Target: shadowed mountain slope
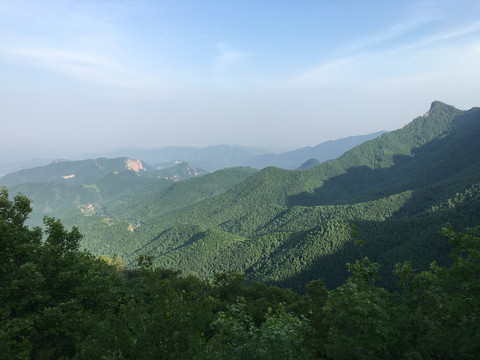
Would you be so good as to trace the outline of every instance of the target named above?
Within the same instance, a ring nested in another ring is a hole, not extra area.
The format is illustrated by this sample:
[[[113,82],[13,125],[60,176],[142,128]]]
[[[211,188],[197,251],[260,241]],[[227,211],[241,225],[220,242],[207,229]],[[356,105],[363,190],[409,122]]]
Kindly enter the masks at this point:
[[[325,278],[330,287],[343,282],[345,276],[344,263],[366,255],[389,266],[400,260],[412,260],[416,266],[425,267],[435,258],[448,262],[448,250],[436,232],[449,221],[455,227],[469,226],[479,222],[480,155],[480,108],[462,111],[440,102],[433,102],[428,113],[415,119],[405,127],[361,144],[338,158],[305,171],[292,171],[269,167],[255,173],[222,193],[213,193],[202,200],[166,211],[162,194],[149,203],[149,210],[132,233],[120,232],[102,241],[112,246],[120,240],[130,244],[128,249],[117,247],[128,260],[141,253],[151,254],[158,265],[181,268],[185,272],[211,278],[215,271],[233,269],[244,273],[250,278],[300,289],[313,278]],[[363,249],[355,246],[351,234],[352,226],[356,226],[364,243]],[[121,216],[125,223],[139,221],[137,217],[125,210]],[[89,242],[94,249],[105,249],[104,245]],[[169,198],[181,189],[170,188]],[[143,200],[131,206],[135,209],[142,206]],[[385,278],[384,282],[391,283],[392,278]]]
[[[335,159],[306,170],[286,170],[270,166],[259,171],[249,168],[233,168],[178,182],[150,177],[131,171],[121,172],[126,180],[117,190],[114,185],[119,174],[108,173],[81,187],[82,194],[67,201],[79,201],[77,207],[61,213],[66,223],[78,225],[85,235],[84,246],[98,254],[118,255],[132,265],[139,254],[152,255],[155,265],[182,270],[184,274],[194,274],[210,280],[219,271],[233,270],[245,274],[248,278],[300,290],[312,279],[323,278],[330,287],[343,283],[346,277],[345,263],[366,256],[383,264],[384,285],[391,286],[394,282],[391,266],[398,261],[410,260],[415,268],[424,269],[434,259],[445,263],[449,261],[447,244],[438,234],[439,229],[448,223],[457,230],[480,223],[480,108],[463,111],[436,101],[425,115],[418,117],[401,129],[380,136],[359,145]],[[63,187],[55,196],[69,197]],[[49,197],[42,200],[44,204],[58,204]],[[351,234],[353,227],[357,229],[361,241]],[[130,181],[130,177],[141,179],[144,183]]]

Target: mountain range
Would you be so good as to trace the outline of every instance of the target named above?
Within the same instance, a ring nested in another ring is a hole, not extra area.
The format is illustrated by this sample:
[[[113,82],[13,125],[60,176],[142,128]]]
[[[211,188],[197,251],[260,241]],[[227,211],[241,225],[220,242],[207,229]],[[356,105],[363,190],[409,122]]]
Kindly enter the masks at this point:
[[[0,184],[8,185],[12,194],[19,191],[32,198],[35,213],[59,216],[66,224],[78,226],[84,235],[84,246],[97,255],[116,255],[133,265],[138,255],[150,255],[156,265],[211,279],[216,272],[232,270],[243,274],[248,278],[302,291],[310,280],[323,278],[330,288],[342,284],[347,275],[344,263],[366,256],[385,265],[381,273],[385,286],[393,286],[392,265],[400,261],[410,261],[415,268],[424,269],[435,259],[441,262],[449,263],[447,243],[437,232],[448,223],[454,230],[480,224],[480,109],[476,107],[466,112],[435,100],[425,115],[416,118],[403,128],[377,136],[356,146],[335,159],[323,162],[309,155],[297,165],[304,170],[289,170],[276,167],[265,167],[258,171],[251,167],[229,168],[195,177],[197,170],[184,163],[187,173],[175,179],[160,174],[158,169],[136,161],[136,171],[124,167],[130,159],[90,160],[59,172],[43,167],[45,173],[38,183],[18,183],[29,177],[25,171],[0,178]],[[110,160],[123,167],[124,172],[106,165]],[[96,170],[91,175],[82,175],[85,168]],[[32,222],[40,220],[33,215]]]
[[[330,140],[319,144],[313,147],[306,147],[278,154],[268,153],[258,149],[235,145],[218,145],[201,148],[175,146],[150,150],[127,148],[101,154],[88,154],[80,157],[83,159],[87,158],[91,159],[102,158],[121,158],[140,159],[146,170],[173,167],[182,161],[188,163],[193,167],[209,172],[225,168],[239,166],[249,166],[259,169],[269,166],[275,166],[287,169],[294,169],[300,166],[309,159],[315,159],[320,163],[337,157],[360,143],[381,135],[384,131],[375,133],[366,135],[352,136],[335,140]],[[34,159],[22,161],[8,161],[0,162],[0,177],[24,169],[29,169],[68,160],[59,160]]]
[[[386,132],[380,131],[373,134],[353,136],[324,142],[312,147],[309,146],[278,154],[266,152],[258,149],[235,145],[218,145],[201,148],[189,147],[170,147],[150,150],[132,149],[124,149],[106,154],[107,157],[115,157],[126,156],[131,158],[140,159],[150,164],[168,164],[174,161],[186,162],[194,167],[201,168],[209,172],[225,168],[239,166],[250,166],[259,169],[270,166],[274,166],[286,169],[295,169],[310,159],[316,159],[321,162],[336,158],[362,142],[372,139]]]

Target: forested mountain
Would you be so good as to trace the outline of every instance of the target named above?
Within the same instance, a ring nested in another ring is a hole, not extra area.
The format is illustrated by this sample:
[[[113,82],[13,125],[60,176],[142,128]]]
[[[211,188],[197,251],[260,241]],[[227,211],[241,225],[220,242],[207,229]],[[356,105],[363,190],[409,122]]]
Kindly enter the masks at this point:
[[[480,142],[480,108],[463,111],[439,102],[433,102],[429,111],[402,128],[361,144],[338,158],[308,169],[295,171],[269,167],[259,171],[249,168],[232,168],[182,181],[173,181],[171,176],[160,176],[158,171],[127,170],[116,173],[104,165],[106,173],[93,162],[78,163],[76,172],[63,170],[50,179],[58,182],[18,185],[10,189],[13,193],[20,191],[33,199],[34,213],[31,222],[37,224],[44,215],[58,216],[68,225],[78,225],[84,236],[83,245],[97,255],[116,255],[132,266],[140,254],[152,256],[154,264],[210,279],[218,272],[232,270],[254,279],[302,291],[310,280],[322,277],[330,288],[343,282],[347,275],[344,264],[365,255],[385,265],[380,271],[385,286],[392,285],[391,268],[398,261],[411,260],[416,267],[423,269],[434,259],[446,264],[449,260],[447,246],[438,240],[437,231],[448,222],[457,230],[480,223]],[[81,175],[84,168],[95,169],[94,176]],[[356,242],[352,236],[352,228],[360,235]],[[63,175],[78,174],[74,177],[64,180]],[[116,159],[117,163],[125,165],[125,159]],[[78,181],[76,185],[68,185],[70,180]],[[188,178],[196,174],[187,171]]]
[[[40,183],[55,182],[68,184],[91,183],[110,173],[128,170],[139,173],[146,171],[150,167],[142,161],[125,158],[110,159],[104,158],[100,158],[92,160],[71,161],[63,160],[57,160],[47,165],[18,171],[2,177],[0,181],[2,185],[8,186],[26,183]]]
[[[474,359],[480,350],[475,334],[479,332],[479,303],[480,227],[473,227],[480,223],[480,108],[462,111],[435,101],[429,112],[402,128],[356,147],[339,158],[306,170],[291,171],[270,167],[260,171],[250,168],[231,168],[177,182],[128,170],[92,177],[96,184],[55,182],[22,184],[10,188],[33,193],[39,203],[49,204],[66,223],[80,226],[67,232],[61,222],[49,217],[44,220],[44,230],[24,226],[31,208],[27,197],[17,196],[11,201],[5,188],[0,193],[0,350],[5,358],[128,359],[162,358],[181,359],[373,359]],[[81,250],[85,246],[100,257]],[[76,210],[69,207],[71,202],[79,204]]]
[[[312,147],[306,147],[278,154],[266,153],[262,150],[243,146],[227,145],[208,146],[203,148],[175,146],[157,149],[146,150],[130,148],[122,149],[103,154],[86,154],[80,157],[97,160],[55,160],[37,159],[17,161],[0,161],[0,177],[17,172],[16,174],[8,177],[4,182],[9,185],[27,182],[35,182],[58,181],[67,173],[78,172],[81,168],[85,171],[102,168],[110,168],[120,171],[126,169],[121,160],[130,159],[141,159],[141,163],[144,169],[148,170],[155,169],[171,168],[180,163],[187,163],[196,168],[209,172],[230,167],[247,166],[259,169],[269,166],[274,166],[287,169],[294,169],[300,166],[309,159],[316,159],[319,163],[338,157],[358,144],[381,135],[384,131],[373,134],[354,136],[324,142]],[[60,162],[64,162],[63,166],[53,165]],[[35,169],[42,166],[42,170]],[[97,166],[92,162],[97,161]]]
[[[102,155],[108,157],[115,157],[126,156],[137,159],[141,159],[151,165],[170,163],[174,161],[184,161],[195,167],[210,171],[231,167],[248,166],[260,169],[270,166],[274,166],[286,169],[294,169],[310,159],[316,159],[321,162],[336,158],[357,145],[363,142],[379,136],[386,131],[381,131],[372,134],[347,137],[335,140],[330,140],[311,147],[310,146],[278,154],[270,153],[258,149],[235,145],[221,145],[209,146],[201,148],[173,146],[164,148],[148,150],[134,149],[123,149]]]
[[[97,213],[105,214],[105,208],[115,205],[119,206],[127,204],[131,199],[162,191],[178,181],[206,174],[203,170],[193,168],[186,163],[180,163],[169,168],[161,169],[154,169],[139,160],[134,160],[126,158],[110,159],[100,158],[94,160],[72,161],[57,161],[45,166],[19,171],[0,178],[0,185],[9,187],[14,193],[19,192],[26,194],[32,199],[34,211],[30,218],[29,223],[36,225],[40,224],[44,216],[68,217],[70,213],[78,211],[84,215],[91,215]]]
[[[321,162],[317,159],[309,159],[298,167],[297,166],[296,170],[305,170],[313,168],[319,165],[320,163]]]
[[[480,345],[476,336],[480,330],[480,307],[478,275],[480,271],[480,227],[467,229],[459,234],[446,227],[438,237],[450,245],[452,264],[443,268],[434,262],[427,271],[418,272],[408,263],[397,263],[394,271],[397,287],[393,292],[377,284],[379,264],[365,258],[347,265],[350,275],[338,289],[328,291],[322,281],[317,279],[307,283],[305,295],[256,282],[246,282],[242,276],[231,272],[217,273],[210,283],[193,276],[183,276],[177,271],[153,267],[151,257],[139,256],[136,269],[126,269],[119,258],[95,257],[80,248],[81,235],[76,226],[67,231],[60,221],[50,218],[44,220],[44,230],[26,227],[25,220],[31,211],[29,198],[18,195],[10,201],[8,191],[4,187],[0,192],[0,346],[2,358],[9,359],[254,359],[260,360],[299,359],[475,359],[480,351]]]
[[[152,165],[167,163],[175,161],[179,161],[186,162],[197,168],[201,168],[209,172],[229,167],[242,166],[248,166],[250,159],[265,151],[258,149],[235,145],[216,145],[201,148],[193,147],[172,146],[164,148],[147,150],[137,149],[122,149],[105,155],[109,157],[126,156],[141,159]]]
[[[80,224],[80,229],[86,236],[83,244],[97,254],[116,254],[131,264],[139,254],[151,255],[155,264],[169,268],[181,269],[185,274],[193,274],[209,279],[220,271],[232,270],[245,274],[248,278],[288,287],[301,291],[311,279],[323,278],[330,287],[343,283],[347,275],[344,264],[365,255],[385,265],[381,272],[386,287],[391,283],[391,266],[401,260],[411,260],[417,268],[426,268],[433,259],[445,263],[449,262],[446,244],[438,242],[437,231],[448,222],[456,229],[480,223],[479,181],[480,177],[480,145],[477,138],[480,133],[480,108],[463,111],[435,101],[428,113],[415,119],[405,127],[362,144],[338,158],[308,170],[292,171],[271,167],[246,174],[245,170],[237,169],[246,176],[240,181],[233,181],[218,192],[206,176],[178,183],[145,198],[139,197],[129,199],[129,203],[112,204],[94,216],[72,216],[67,222]],[[364,246],[356,246],[351,234],[355,227]]]
[[[378,132],[366,135],[353,136],[334,140],[327,141],[312,147],[306,147],[279,154],[264,154],[258,155],[251,159],[248,164],[256,168],[261,169],[270,166],[293,170],[300,166],[307,161],[311,159],[315,159],[320,163],[339,157],[347,151],[364,142],[375,138],[385,133],[385,131],[380,131]]]
[[[167,168],[153,167],[140,160],[136,160],[128,158],[117,158],[113,159],[101,158],[96,159],[91,159],[74,161],[62,160],[57,160],[47,165],[17,171],[0,178],[0,184],[4,186],[9,186],[30,183],[43,183],[54,182],[64,184],[94,184],[104,177],[110,175],[124,174],[129,172],[134,173],[138,177],[171,179],[172,180],[181,180],[205,174],[204,170],[191,167],[188,163],[182,162],[178,162]]]

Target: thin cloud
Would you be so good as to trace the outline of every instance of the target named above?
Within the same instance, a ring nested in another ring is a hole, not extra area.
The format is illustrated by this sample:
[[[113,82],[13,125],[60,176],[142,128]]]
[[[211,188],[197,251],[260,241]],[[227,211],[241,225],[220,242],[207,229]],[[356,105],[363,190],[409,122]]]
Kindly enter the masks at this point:
[[[436,34],[423,41],[431,43],[457,38],[468,35],[474,34],[480,32],[480,21],[476,21],[465,26]]]
[[[83,81],[92,82],[103,86],[118,87],[133,90],[152,90],[152,85],[143,75],[129,69],[107,58],[91,53],[74,50],[52,49],[33,47],[15,47],[17,48],[6,49],[4,52],[17,62],[20,61],[30,66],[42,67],[54,72],[63,74]]]
[[[127,55],[130,36],[116,20],[115,15],[125,10],[121,4],[109,3],[96,3],[86,2],[82,4],[70,1],[49,3],[40,5],[29,3],[6,6],[0,6],[0,13],[5,21],[0,26],[0,60],[33,68],[38,68],[62,75],[67,79],[94,86],[96,92],[103,91],[138,92],[144,93],[161,92],[159,74],[155,75],[144,73],[131,55]]]
[[[395,76],[410,76],[420,72],[453,72],[456,67],[464,65],[470,57],[473,49],[480,43],[480,39],[477,35],[480,31],[480,22],[475,22],[464,26],[431,33],[420,38],[413,39],[409,42],[400,44],[395,47],[381,48],[367,51],[363,49],[351,54],[314,67],[309,71],[298,74],[287,81],[287,84],[294,86],[317,87],[328,86],[332,87],[343,86],[361,81],[373,82],[383,78],[391,78]]]
[[[337,59],[328,63],[320,65],[308,71],[295,76],[286,82],[286,86],[303,87],[320,87],[325,86],[334,87],[339,85],[339,84],[349,80],[348,69],[352,67],[356,60],[356,58],[351,56]]]
[[[363,37],[358,38],[341,48],[340,53],[347,54],[364,51],[386,43],[399,38],[413,31],[419,27],[435,20],[436,18],[432,16],[421,15],[392,25],[380,32]]]

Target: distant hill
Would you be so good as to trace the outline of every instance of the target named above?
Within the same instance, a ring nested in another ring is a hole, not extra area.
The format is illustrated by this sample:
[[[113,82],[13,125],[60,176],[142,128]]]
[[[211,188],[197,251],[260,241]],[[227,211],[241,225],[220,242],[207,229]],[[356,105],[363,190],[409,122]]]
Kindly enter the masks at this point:
[[[313,147],[307,147],[279,154],[267,153],[263,150],[237,145],[218,145],[201,148],[176,146],[148,150],[131,148],[126,148],[103,154],[85,154],[81,160],[65,160],[64,172],[68,172],[70,167],[72,172],[79,171],[79,167],[92,165],[89,159],[103,159],[106,165],[99,165],[107,168],[111,166],[119,171],[123,169],[122,163],[112,164],[117,159],[140,159],[144,169],[149,169],[171,168],[180,163],[186,163],[195,168],[210,172],[229,167],[248,166],[260,169],[270,166],[274,166],[286,169],[295,169],[310,159],[316,159],[321,162],[336,158],[360,143],[381,135],[384,131],[371,134],[349,137],[325,142]],[[4,162],[0,163],[0,177],[22,170],[31,169],[62,161],[60,160],[32,159],[32,160]],[[38,170],[31,172],[25,171],[23,181],[16,173],[14,181],[6,180],[8,184],[28,181],[31,173],[39,174]],[[47,168],[45,174],[39,177],[37,182],[52,181],[59,181],[54,178],[47,180],[49,172],[57,170]],[[61,177],[66,175],[57,174],[53,176]],[[113,162],[109,166],[107,162]],[[72,183],[76,181],[68,181]]]
[[[375,138],[385,133],[387,131],[381,131],[366,135],[353,136],[334,140],[327,141],[313,147],[306,147],[291,151],[279,154],[263,154],[255,157],[249,161],[249,165],[259,169],[271,166],[292,170],[297,168],[310,159],[316,159],[321,163],[339,157],[347,151],[364,142]]]
[[[320,165],[321,162],[317,159],[309,159],[304,163],[299,166],[296,170],[307,170],[315,167],[319,165]]]
[[[209,172],[225,168],[239,166],[247,166],[250,159],[255,156],[264,152],[261,150],[243,146],[231,145],[216,145],[202,148],[174,146],[164,148],[147,150],[139,149],[121,149],[104,155],[108,157],[126,156],[139,159],[153,165],[169,163],[176,161],[186,162],[195,167],[203,169]]]
[[[58,160],[46,165],[33,168],[20,170],[0,178],[0,185],[9,186],[27,183],[44,183],[53,182],[72,185],[75,184],[91,184],[96,182],[103,177],[109,175],[116,175],[124,171],[134,173],[138,176],[179,180],[201,175],[206,174],[203,170],[190,167],[187,163],[178,163],[168,168],[155,169],[141,160],[136,160],[128,158],[119,158],[113,159],[99,158],[78,161]]]
[[[169,147],[158,149],[147,150],[135,149],[124,149],[103,155],[109,157],[127,156],[133,158],[140,159],[154,166],[158,164],[161,165],[175,161],[183,161],[188,163],[195,167],[203,169],[209,172],[229,167],[246,166],[250,166],[259,169],[270,166],[274,166],[286,169],[295,169],[307,160],[315,158],[321,162],[336,158],[357,145],[363,142],[379,136],[386,131],[381,131],[372,134],[348,137],[336,140],[327,141],[313,147],[307,147],[279,154],[267,153],[263,150],[241,146],[229,145],[222,145],[210,146],[202,148],[188,147]]]
[[[92,160],[71,161],[63,160],[57,160],[47,165],[29,169],[25,169],[12,173],[0,178],[0,184],[8,186],[24,183],[39,183],[54,182],[74,184],[86,182],[91,182],[109,173],[128,170],[136,172],[142,172],[146,170],[148,165],[138,160],[134,160],[126,158],[109,159],[103,158]]]
[[[69,213],[78,211],[82,215],[107,214],[107,209],[113,206],[128,206],[129,202],[142,196],[164,190],[179,181],[207,174],[202,170],[193,168],[186,163],[180,163],[169,168],[161,169],[153,169],[140,161],[126,158],[110,159],[99,158],[94,160],[74,161],[57,161],[46,166],[25,170],[10,174],[0,179],[0,185],[9,187],[13,194],[19,192],[26,195],[32,199],[34,211],[31,215],[30,223],[34,225],[40,225],[44,216],[67,217]]]
[[[31,159],[27,160],[13,161],[14,160],[0,162],[0,177],[4,176],[7,174],[24,169],[32,168],[41,166],[46,165],[53,161],[49,159]]]

